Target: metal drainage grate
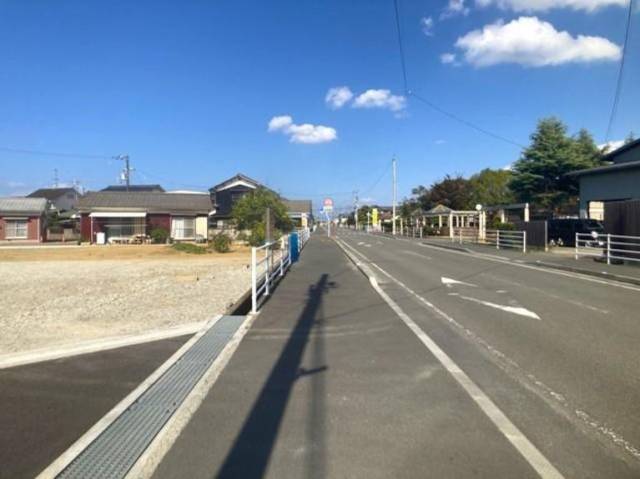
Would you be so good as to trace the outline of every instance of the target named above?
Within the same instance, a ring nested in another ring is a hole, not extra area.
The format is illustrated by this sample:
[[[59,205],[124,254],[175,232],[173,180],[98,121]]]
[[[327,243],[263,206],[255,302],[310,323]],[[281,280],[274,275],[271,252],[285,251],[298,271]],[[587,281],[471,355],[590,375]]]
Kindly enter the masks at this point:
[[[245,319],[245,316],[223,316],[175,363],[99,436],[68,465],[57,477],[62,478],[123,478],[163,426],[173,414],[223,349]]]

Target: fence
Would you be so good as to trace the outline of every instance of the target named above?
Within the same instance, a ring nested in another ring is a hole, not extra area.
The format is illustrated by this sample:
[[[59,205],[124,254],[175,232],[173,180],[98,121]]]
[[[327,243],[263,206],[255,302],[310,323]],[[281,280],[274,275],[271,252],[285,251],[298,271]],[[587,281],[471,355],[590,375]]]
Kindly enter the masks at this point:
[[[271,294],[272,289],[275,284],[285,273],[292,263],[291,250],[291,235],[285,235],[279,241],[269,242],[259,247],[253,247],[251,254],[251,283],[252,305],[252,313],[256,313],[260,304]],[[306,228],[298,231],[298,253],[302,250],[310,238],[310,230]]]
[[[640,262],[640,237],[636,236],[614,235],[610,234],[595,236],[588,233],[576,233],[575,246],[575,259],[577,260],[581,256],[599,257],[605,259],[608,265],[614,262],[634,261]]]
[[[484,244],[494,246],[499,250],[505,248],[511,248],[520,250],[525,254],[527,250],[527,231],[497,230],[485,230],[484,237],[481,237],[478,230],[474,228],[453,228],[452,242]]]

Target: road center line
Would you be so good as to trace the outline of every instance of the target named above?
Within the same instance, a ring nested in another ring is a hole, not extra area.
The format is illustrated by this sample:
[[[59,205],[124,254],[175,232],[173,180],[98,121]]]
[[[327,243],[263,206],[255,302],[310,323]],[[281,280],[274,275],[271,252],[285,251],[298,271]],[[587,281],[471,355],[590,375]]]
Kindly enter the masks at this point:
[[[422,330],[378,284],[374,276],[369,276],[369,280],[372,286],[391,308],[445,368],[492,422],[503,435],[543,479],[560,479],[564,477],[550,462],[507,417],[495,404],[447,354],[435,343],[427,333]],[[337,238],[336,241],[351,260],[358,264],[359,262],[349,250],[356,253],[391,279],[397,281],[388,273],[373,263],[366,256]]]

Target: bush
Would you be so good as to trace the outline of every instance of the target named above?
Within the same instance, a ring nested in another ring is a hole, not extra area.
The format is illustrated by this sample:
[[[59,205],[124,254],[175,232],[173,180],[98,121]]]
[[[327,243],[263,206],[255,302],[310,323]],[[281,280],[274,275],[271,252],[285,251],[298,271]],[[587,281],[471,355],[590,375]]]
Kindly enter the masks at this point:
[[[265,240],[265,231],[264,224],[259,223],[254,226],[249,237],[248,241],[251,246],[260,246],[264,244]]]
[[[153,243],[162,244],[166,243],[169,236],[169,231],[166,229],[161,227],[157,227],[152,229],[150,233]]]
[[[217,252],[222,253],[226,253],[230,251],[231,242],[231,238],[223,233],[217,233],[213,238],[213,249]]]
[[[206,248],[189,243],[176,243],[171,246],[174,250],[190,254],[203,254],[207,253]]]
[[[516,229],[515,225],[511,223],[500,223],[502,222],[498,223],[497,224],[495,228],[495,229],[499,230],[512,231]]]

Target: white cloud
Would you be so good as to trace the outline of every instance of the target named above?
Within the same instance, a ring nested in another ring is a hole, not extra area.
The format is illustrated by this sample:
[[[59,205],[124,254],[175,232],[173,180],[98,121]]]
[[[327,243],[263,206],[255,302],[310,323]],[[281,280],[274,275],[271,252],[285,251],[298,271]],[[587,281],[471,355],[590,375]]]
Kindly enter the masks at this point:
[[[452,53],[445,53],[440,56],[441,63],[446,64],[455,64],[456,62],[456,54]]]
[[[433,36],[433,31],[434,23],[433,19],[430,15],[429,17],[422,17],[420,21],[421,29],[422,27],[422,32],[427,36]]]
[[[289,136],[289,141],[293,143],[310,144],[316,144],[330,142],[337,139],[337,132],[334,128],[321,125],[303,124],[298,125],[293,123],[292,117],[287,115],[273,117],[269,122],[268,127],[268,132],[275,132],[279,131]]]
[[[465,60],[476,67],[482,67],[505,63],[513,63],[535,67],[573,63],[585,63],[599,61],[612,61],[619,60],[622,48],[605,38],[581,35],[574,37],[566,31],[557,31],[551,23],[540,20],[536,17],[521,17],[506,24],[501,21],[486,26],[481,30],[472,31],[457,40],[455,46],[463,51]]]
[[[603,150],[608,153],[613,151],[621,147],[625,144],[625,140],[614,140],[603,144],[597,145],[600,150]]]
[[[590,12],[609,6],[616,6],[623,7],[628,5],[629,0],[476,0],[476,4],[481,7],[493,5],[505,10],[512,10],[518,12],[544,12],[553,9],[568,8]]]
[[[406,106],[406,100],[404,96],[396,95],[391,94],[390,90],[384,89],[370,89],[356,97],[352,105],[355,108],[385,108],[395,112],[403,110]]]
[[[442,139],[439,139],[435,141],[436,146],[437,145],[441,145],[446,143],[446,140]]]
[[[338,109],[342,107],[347,103],[353,98],[353,94],[351,90],[345,86],[340,87],[336,87],[329,89],[325,97],[325,101],[330,107],[334,109]]]
[[[465,16],[469,14],[470,9],[464,5],[465,0],[449,0],[448,4],[444,11],[441,13],[440,18],[441,20],[453,17],[459,15]]]

